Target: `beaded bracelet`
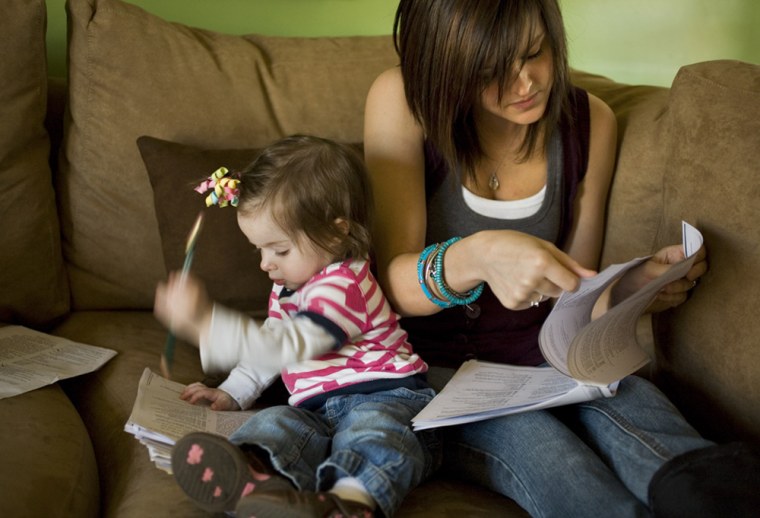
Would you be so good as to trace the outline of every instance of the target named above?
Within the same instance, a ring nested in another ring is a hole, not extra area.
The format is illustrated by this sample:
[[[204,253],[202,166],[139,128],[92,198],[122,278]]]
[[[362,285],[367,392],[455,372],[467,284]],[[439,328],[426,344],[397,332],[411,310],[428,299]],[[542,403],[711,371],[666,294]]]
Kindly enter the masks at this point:
[[[425,248],[420,255],[417,264],[418,281],[425,296],[431,301],[442,308],[450,308],[456,304],[435,295],[428,284],[428,279],[433,278],[431,270],[434,260],[439,252],[441,247],[440,243],[434,243]]]
[[[464,294],[451,289],[445,280],[443,262],[446,250],[454,243],[462,239],[459,237],[454,237],[441,244],[434,261],[433,278],[440,293],[453,305],[463,305],[467,306],[479,298],[483,291],[484,287],[484,283],[482,282]]]
[[[454,237],[443,243],[434,243],[425,248],[421,254],[417,266],[418,280],[425,296],[439,307],[448,308],[458,305],[468,306],[482,294],[484,287],[483,282],[465,293],[461,293],[454,290],[446,283],[443,271],[443,260],[446,249],[452,244],[461,239],[460,237]],[[434,281],[433,287],[428,284],[429,278]]]

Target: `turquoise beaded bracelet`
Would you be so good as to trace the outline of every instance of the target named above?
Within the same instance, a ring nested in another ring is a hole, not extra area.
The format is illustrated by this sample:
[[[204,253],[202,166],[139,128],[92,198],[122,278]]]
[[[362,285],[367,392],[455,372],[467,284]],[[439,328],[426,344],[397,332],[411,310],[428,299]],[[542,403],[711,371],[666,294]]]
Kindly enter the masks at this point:
[[[445,252],[450,245],[460,240],[460,237],[453,237],[445,242],[432,244],[425,248],[421,254],[417,264],[418,280],[425,296],[439,307],[448,308],[458,305],[468,306],[480,297],[484,288],[484,283],[481,283],[465,293],[460,293],[449,287],[445,280],[443,272],[443,261]],[[435,295],[427,284],[429,276],[435,283],[435,287],[442,298]]]
[[[425,248],[420,255],[417,264],[418,281],[425,296],[431,301],[442,308],[449,308],[454,306],[455,304],[435,296],[431,291],[427,283],[428,277],[428,268],[430,261],[434,259],[430,254],[438,253],[440,248],[440,244],[434,243]]]
[[[479,298],[483,291],[484,287],[484,283],[482,282],[470,290],[465,293],[459,293],[449,287],[445,280],[444,275],[443,261],[446,250],[454,243],[462,239],[459,237],[453,237],[442,244],[434,260],[433,278],[440,293],[453,305],[462,305],[467,306]]]

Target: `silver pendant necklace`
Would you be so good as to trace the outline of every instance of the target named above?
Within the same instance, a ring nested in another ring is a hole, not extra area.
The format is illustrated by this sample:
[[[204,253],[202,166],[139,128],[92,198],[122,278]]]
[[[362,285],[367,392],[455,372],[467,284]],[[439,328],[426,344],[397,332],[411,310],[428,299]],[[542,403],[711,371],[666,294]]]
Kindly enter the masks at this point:
[[[509,150],[506,151],[501,159],[491,173],[488,183],[488,187],[494,192],[498,190],[500,186],[500,182],[497,173],[503,164],[506,158],[509,153]]]
[[[489,188],[493,191],[497,191],[500,187],[500,183],[495,170],[493,173],[492,171],[488,184]]]

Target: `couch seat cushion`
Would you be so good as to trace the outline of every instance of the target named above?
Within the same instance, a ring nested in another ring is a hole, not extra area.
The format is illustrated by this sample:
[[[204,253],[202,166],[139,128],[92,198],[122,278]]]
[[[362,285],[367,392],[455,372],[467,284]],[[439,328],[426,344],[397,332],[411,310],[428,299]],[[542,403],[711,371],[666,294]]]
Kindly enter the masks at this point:
[[[72,403],[57,383],[16,396],[0,400],[0,457],[2,461],[0,471],[0,486],[3,495],[0,499],[0,517],[99,517],[99,494],[98,471],[89,435]]]
[[[64,381],[64,386],[79,410],[91,434],[101,476],[102,511],[104,516],[145,517],[208,516],[184,496],[172,477],[155,467],[148,457],[147,449],[124,430],[134,402],[140,377],[146,366],[158,372],[159,358],[166,334],[150,312],[75,312],[56,330],[56,334],[79,342],[107,347],[120,353],[97,372]],[[528,516],[525,512],[511,500],[469,483],[434,478],[413,491],[398,513],[397,517]],[[173,378],[183,384],[203,379],[197,349],[179,341],[174,356]],[[264,404],[284,403],[285,399],[280,391],[270,389],[264,396]]]

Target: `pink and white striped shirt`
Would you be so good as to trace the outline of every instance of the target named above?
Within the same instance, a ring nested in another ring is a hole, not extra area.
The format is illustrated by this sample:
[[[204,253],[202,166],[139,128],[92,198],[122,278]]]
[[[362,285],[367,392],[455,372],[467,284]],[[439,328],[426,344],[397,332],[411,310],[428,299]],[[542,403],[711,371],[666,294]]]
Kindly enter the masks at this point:
[[[270,297],[268,318],[260,327],[249,317],[215,305],[208,339],[201,342],[201,356],[205,370],[232,369],[228,378],[220,387],[229,393],[246,409],[280,370],[282,378],[291,395],[289,403],[295,406],[310,398],[358,383],[378,380],[403,378],[427,371],[427,365],[413,350],[407,339],[407,333],[399,326],[398,319],[369,269],[369,263],[364,260],[349,260],[329,265],[294,292],[275,284]],[[237,356],[236,366],[230,365]]]

